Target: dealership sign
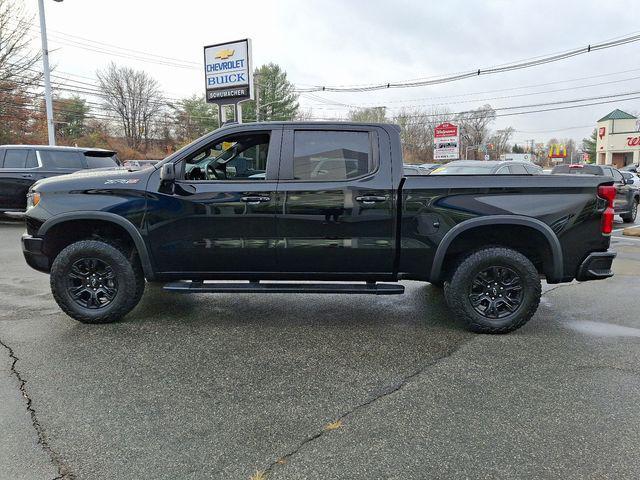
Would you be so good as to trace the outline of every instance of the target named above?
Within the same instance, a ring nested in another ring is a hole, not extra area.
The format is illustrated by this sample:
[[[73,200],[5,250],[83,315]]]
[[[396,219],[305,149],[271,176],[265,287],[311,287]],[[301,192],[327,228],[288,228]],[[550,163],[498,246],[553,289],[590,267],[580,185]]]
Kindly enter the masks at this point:
[[[253,98],[253,75],[251,57],[251,43],[249,39],[224,43],[204,47],[205,74],[206,96],[207,102],[221,104],[234,104]]]
[[[447,122],[445,122],[435,127],[434,132],[434,160],[454,160],[459,158],[459,129],[457,125]]]

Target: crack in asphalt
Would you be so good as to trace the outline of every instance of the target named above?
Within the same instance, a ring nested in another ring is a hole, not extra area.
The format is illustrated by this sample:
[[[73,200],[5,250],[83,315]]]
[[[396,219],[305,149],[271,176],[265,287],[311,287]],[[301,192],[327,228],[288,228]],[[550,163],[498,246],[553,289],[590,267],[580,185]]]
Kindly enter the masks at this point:
[[[442,355],[423,365],[413,372],[394,383],[384,386],[375,394],[367,400],[355,406],[343,414],[332,422],[340,422],[358,411],[371,405],[376,402],[401,390],[412,380],[430,368],[433,367],[443,360],[455,354],[464,346],[472,342],[476,338],[471,338]],[[273,472],[274,468],[285,463],[285,461],[295,455],[308,444],[322,437],[331,430],[323,429],[311,435],[310,435],[300,442],[296,448],[281,456],[262,471],[264,475]]]
[[[33,407],[33,402],[26,388],[26,381],[15,367],[19,359],[15,354],[12,348],[0,339],[0,344],[8,351],[9,357],[12,361],[10,369],[12,374],[16,377],[19,383],[19,389],[26,402],[26,409],[30,416],[32,424],[37,436],[37,441],[41,446],[43,450],[47,453],[58,472],[58,475],[51,480],[74,480],[76,477],[64,463],[61,458],[60,454],[50,446],[45,432],[37,417],[37,413]]]

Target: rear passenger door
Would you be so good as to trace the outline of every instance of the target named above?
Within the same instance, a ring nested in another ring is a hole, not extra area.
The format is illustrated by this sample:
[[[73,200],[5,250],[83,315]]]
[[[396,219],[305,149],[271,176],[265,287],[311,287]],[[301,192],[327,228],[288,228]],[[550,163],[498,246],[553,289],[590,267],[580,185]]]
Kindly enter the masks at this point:
[[[394,268],[395,240],[395,203],[392,179],[389,137],[383,129],[349,126],[332,128],[307,126],[301,130],[292,126],[284,129],[283,143],[278,186],[278,203],[276,217],[276,232],[279,239],[276,259],[280,271],[314,274],[341,273],[371,273],[390,274]]]
[[[29,148],[8,148],[0,151],[0,211],[7,210],[26,210],[26,197],[29,188],[37,179],[37,173],[38,162],[34,150]]]

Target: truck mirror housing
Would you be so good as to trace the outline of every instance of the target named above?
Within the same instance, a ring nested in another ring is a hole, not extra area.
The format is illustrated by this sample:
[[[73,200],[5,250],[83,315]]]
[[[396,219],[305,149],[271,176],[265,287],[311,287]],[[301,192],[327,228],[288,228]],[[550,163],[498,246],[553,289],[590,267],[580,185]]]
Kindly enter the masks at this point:
[[[162,165],[160,173],[160,178],[162,182],[169,183],[174,181],[176,177],[175,172],[175,165],[170,162]]]

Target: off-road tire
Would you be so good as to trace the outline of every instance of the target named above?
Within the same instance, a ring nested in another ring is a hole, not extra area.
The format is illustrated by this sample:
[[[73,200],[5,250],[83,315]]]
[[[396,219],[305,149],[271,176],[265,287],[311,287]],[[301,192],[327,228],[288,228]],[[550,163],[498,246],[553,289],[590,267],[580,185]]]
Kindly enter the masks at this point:
[[[455,268],[450,279],[445,282],[444,289],[445,300],[450,308],[457,317],[463,320],[469,330],[477,333],[500,334],[511,332],[519,328],[529,321],[536,311],[538,307],[541,295],[541,285],[539,275],[536,269],[529,259],[517,251],[502,247],[490,247],[478,250],[461,259]],[[482,272],[492,267],[496,267],[509,269],[519,277],[522,288],[522,298],[516,310],[503,318],[492,319],[482,315],[473,307],[470,295],[473,281]]]
[[[621,216],[622,219],[624,223],[631,223],[635,221],[637,216],[638,206],[638,201],[637,199],[632,201],[631,210],[628,214],[622,215]]]
[[[83,323],[94,324],[110,323],[119,320],[132,310],[139,302],[144,292],[145,286],[145,279],[140,262],[135,251],[129,252],[117,244],[112,242],[99,240],[83,240],[74,243],[63,249],[54,260],[50,275],[50,282],[52,293],[56,302],[67,315]],[[118,285],[117,292],[110,303],[100,308],[85,308],[74,301],[67,289],[68,282],[67,277],[74,263],[84,258],[95,258],[109,265],[113,271]]]

